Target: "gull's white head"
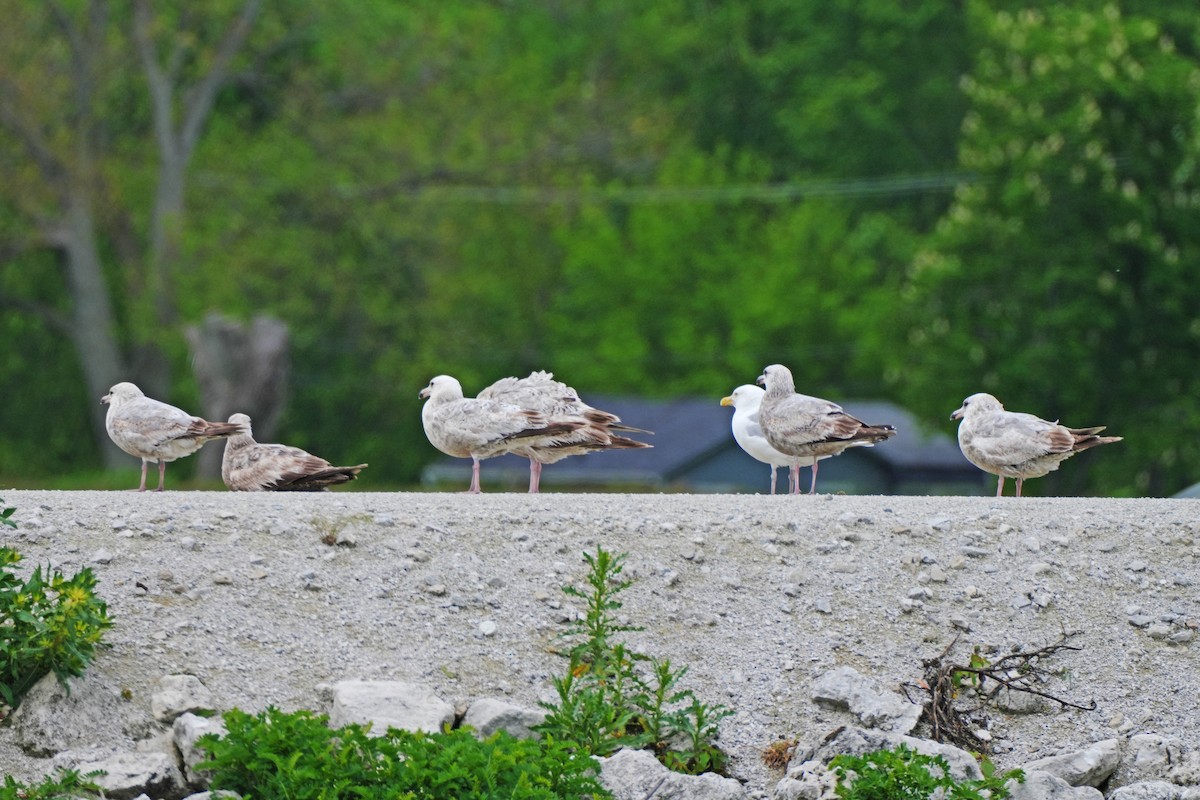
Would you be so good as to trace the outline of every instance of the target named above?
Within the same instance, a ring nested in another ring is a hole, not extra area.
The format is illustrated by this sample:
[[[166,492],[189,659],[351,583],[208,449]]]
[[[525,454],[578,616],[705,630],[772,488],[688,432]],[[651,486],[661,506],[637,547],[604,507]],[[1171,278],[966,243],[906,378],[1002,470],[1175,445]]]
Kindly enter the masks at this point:
[[[1003,410],[1003,405],[992,395],[985,393],[976,393],[966,398],[959,409],[951,413],[951,420],[961,420],[968,416]]]
[[[101,402],[115,406],[119,405],[124,402],[144,396],[143,392],[135,385],[129,382],[120,382],[111,387],[109,393],[101,398]]]
[[[751,412],[758,408],[765,393],[764,389],[756,385],[745,384],[736,388],[731,395],[722,398],[721,406],[732,406],[738,410]]]
[[[421,390],[418,395],[420,399],[431,399],[438,401],[462,399],[464,395],[460,382],[456,379],[448,375],[440,375],[433,378],[426,387]]]

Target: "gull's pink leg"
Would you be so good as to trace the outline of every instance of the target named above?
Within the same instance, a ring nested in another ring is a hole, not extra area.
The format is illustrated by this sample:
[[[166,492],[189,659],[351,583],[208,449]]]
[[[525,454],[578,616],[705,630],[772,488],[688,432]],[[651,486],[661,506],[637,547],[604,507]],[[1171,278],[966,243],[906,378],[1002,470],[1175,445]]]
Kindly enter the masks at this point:
[[[467,493],[481,493],[480,482],[480,460],[476,457],[472,456],[473,461],[472,472],[472,481]]]
[[[776,494],[776,486],[777,474],[775,465],[770,465],[771,480],[770,481],[770,494],[772,495]]]
[[[998,476],[998,486],[996,496],[999,497],[1003,496],[1004,476]]]
[[[814,459],[812,467],[812,480],[809,494],[814,496],[817,477],[819,460]]]
[[[144,458],[142,461],[140,486],[138,488],[129,490],[130,491],[144,492],[146,489],[145,482],[146,484],[147,468],[148,463]]]
[[[540,493],[540,477],[542,469],[542,464],[534,459],[530,459],[530,480],[528,493]]]
[[[1022,497],[1023,478],[1016,478],[1016,492],[1015,497]]]
[[[157,489],[155,491],[161,492],[164,488],[165,475],[166,461],[161,460],[158,462],[159,482]]]

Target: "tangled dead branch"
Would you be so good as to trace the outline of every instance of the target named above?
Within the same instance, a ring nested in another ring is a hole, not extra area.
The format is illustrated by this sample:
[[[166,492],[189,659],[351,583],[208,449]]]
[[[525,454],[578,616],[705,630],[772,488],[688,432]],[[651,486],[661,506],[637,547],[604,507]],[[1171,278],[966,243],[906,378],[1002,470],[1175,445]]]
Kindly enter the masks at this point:
[[[1064,632],[1058,643],[1031,650],[1016,650],[992,661],[982,654],[979,647],[974,648],[967,664],[959,664],[950,659],[950,653],[958,642],[958,635],[938,656],[923,661],[924,677],[918,683],[904,685],[906,695],[911,688],[927,694],[922,719],[930,725],[931,737],[936,741],[949,743],[971,751],[986,754],[990,745],[976,733],[976,726],[969,722],[968,715],[980,709],[1002,689],[1054,701],[1062,707],[1090,711],[1097,707],[1094,700],[1085,705],[1070,701],[1038,687],[1053,677],[1061,677],[1062,669],[1048,667],[1049,659],[1062,651],[1079,651],[1083,648],[1066,643],[1073,634]],[[980,702],[973,708],[963,709],[958,705],[967,690]]]

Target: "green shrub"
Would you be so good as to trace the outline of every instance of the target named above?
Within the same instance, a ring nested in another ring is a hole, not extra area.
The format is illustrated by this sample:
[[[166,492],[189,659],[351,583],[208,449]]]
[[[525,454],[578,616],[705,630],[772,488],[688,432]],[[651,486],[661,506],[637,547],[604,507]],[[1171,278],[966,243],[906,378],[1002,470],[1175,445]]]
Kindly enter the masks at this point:
[[[4,785],[0,787],[0,800],[75,800],[84,796],[99,796],[100,788],[74,770],[61,770],[57,776],[47,776],[38,784],[31,786],[18,782],[11,776],[4,776]]]
[[[0,524],[13,528],[17,527],[15,522],[11,518],[16,509],[12,507],[4,507],[2,498],[0,500]]]
[[[212,788],[236,791],[245,798],[303,800],[501,800],[557,800],[561,798],[610,798],[595,778],[599,767],[593,759],[576,756],[567,747],[548,740],[519,740],[502,731],[480,742],[468,728],[433,734],[390,729],[382,736],[369,736],[369,727],[353,724],[335,730],[328,727],[328,717],[307,711],[285,713],[271,707],[254,716],[235,709],[224,715],[226,736],[204,735],[197,744],[209,757],[197,767],[212,772]]]
[[[642,629],[620,623],[616,612],[623,606],[615,597],[632,583],[621,578],[625,554],[613,555],[599,547],[595,554],[583,554],[589,567],[586,590],[567,585],[562,591],[586,604],[586,613],[564,635],[574,642],[565,655],[568,660],[566,675],[555,680],[558,703],[542,703],[548,717],[536,728],[545,735],[564,742],[589,755],[607,756],[624,747],[652,749],[662,763],[675,771],[693,774],[724,771],[728,756],[714,744],[720,721],[734,712],[722,706],[701,703],[691,690],[677,688],[688,668],[674,668],[669,660],[659,660],[634,651],[614,638],[618,634]]]
[[[838,776],[837,796],[846,800],[928,800],[935,795],[944,800],[1001,800],[1010,796],[1005,786],[1008,780],[1024,781],[1024,773],[1017,769],[997,776],[990,761],[982,761],[984,779],[958,781],[951,776],[949,764],[943,756],[918,753],[903,744],[894,750],[875,751],[862,756],[840,755],[829,761]]]
[[[106,604],[94,594],[96,580],[90,569],[85,568],[69,579],[58,572],[37,567],[27,581],[22,581],[12,571],[22,556],[10,548],[0,547],[0,694],[7,705],[15,707],[27,691],[46,674],[53,672],[65,687],[68,678],[81,676],[90,662],[105,630],[111,627]]]

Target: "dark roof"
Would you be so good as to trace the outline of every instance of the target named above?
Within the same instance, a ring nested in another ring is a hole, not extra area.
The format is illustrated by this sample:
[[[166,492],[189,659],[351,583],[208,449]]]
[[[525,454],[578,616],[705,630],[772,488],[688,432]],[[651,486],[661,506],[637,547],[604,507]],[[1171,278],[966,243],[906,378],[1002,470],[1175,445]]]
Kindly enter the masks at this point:
[[[542,481],[567,484],[669,483],[684,480],[689,471],[729,448],[739,449],[729,428],[733,409],[720,406],[720,397],[651,400],[629,397],[590,395],[585,398],[592,406],[617,414],[625,424],[655,432],[651,435],[630,434],[651,444],[653,448],[600,452],[587,457],[569,458],[545,468]],[[849,401],[842,403],[846,411],[871,424],[891,424],[897,428],[897,435],[880,446],[858,450],[895,471],[918,469],[925,473],[964,473],[973,479],[980,474],[962,455],[955,440],[945,433],[924,431],[912,413],[885,401]],[[425,467],[423,481],[428,482],[468,480],[470,460],[444,457]],[[512,455],[486,460],[483,475],[515,482],[528,473],[528,461]]]

